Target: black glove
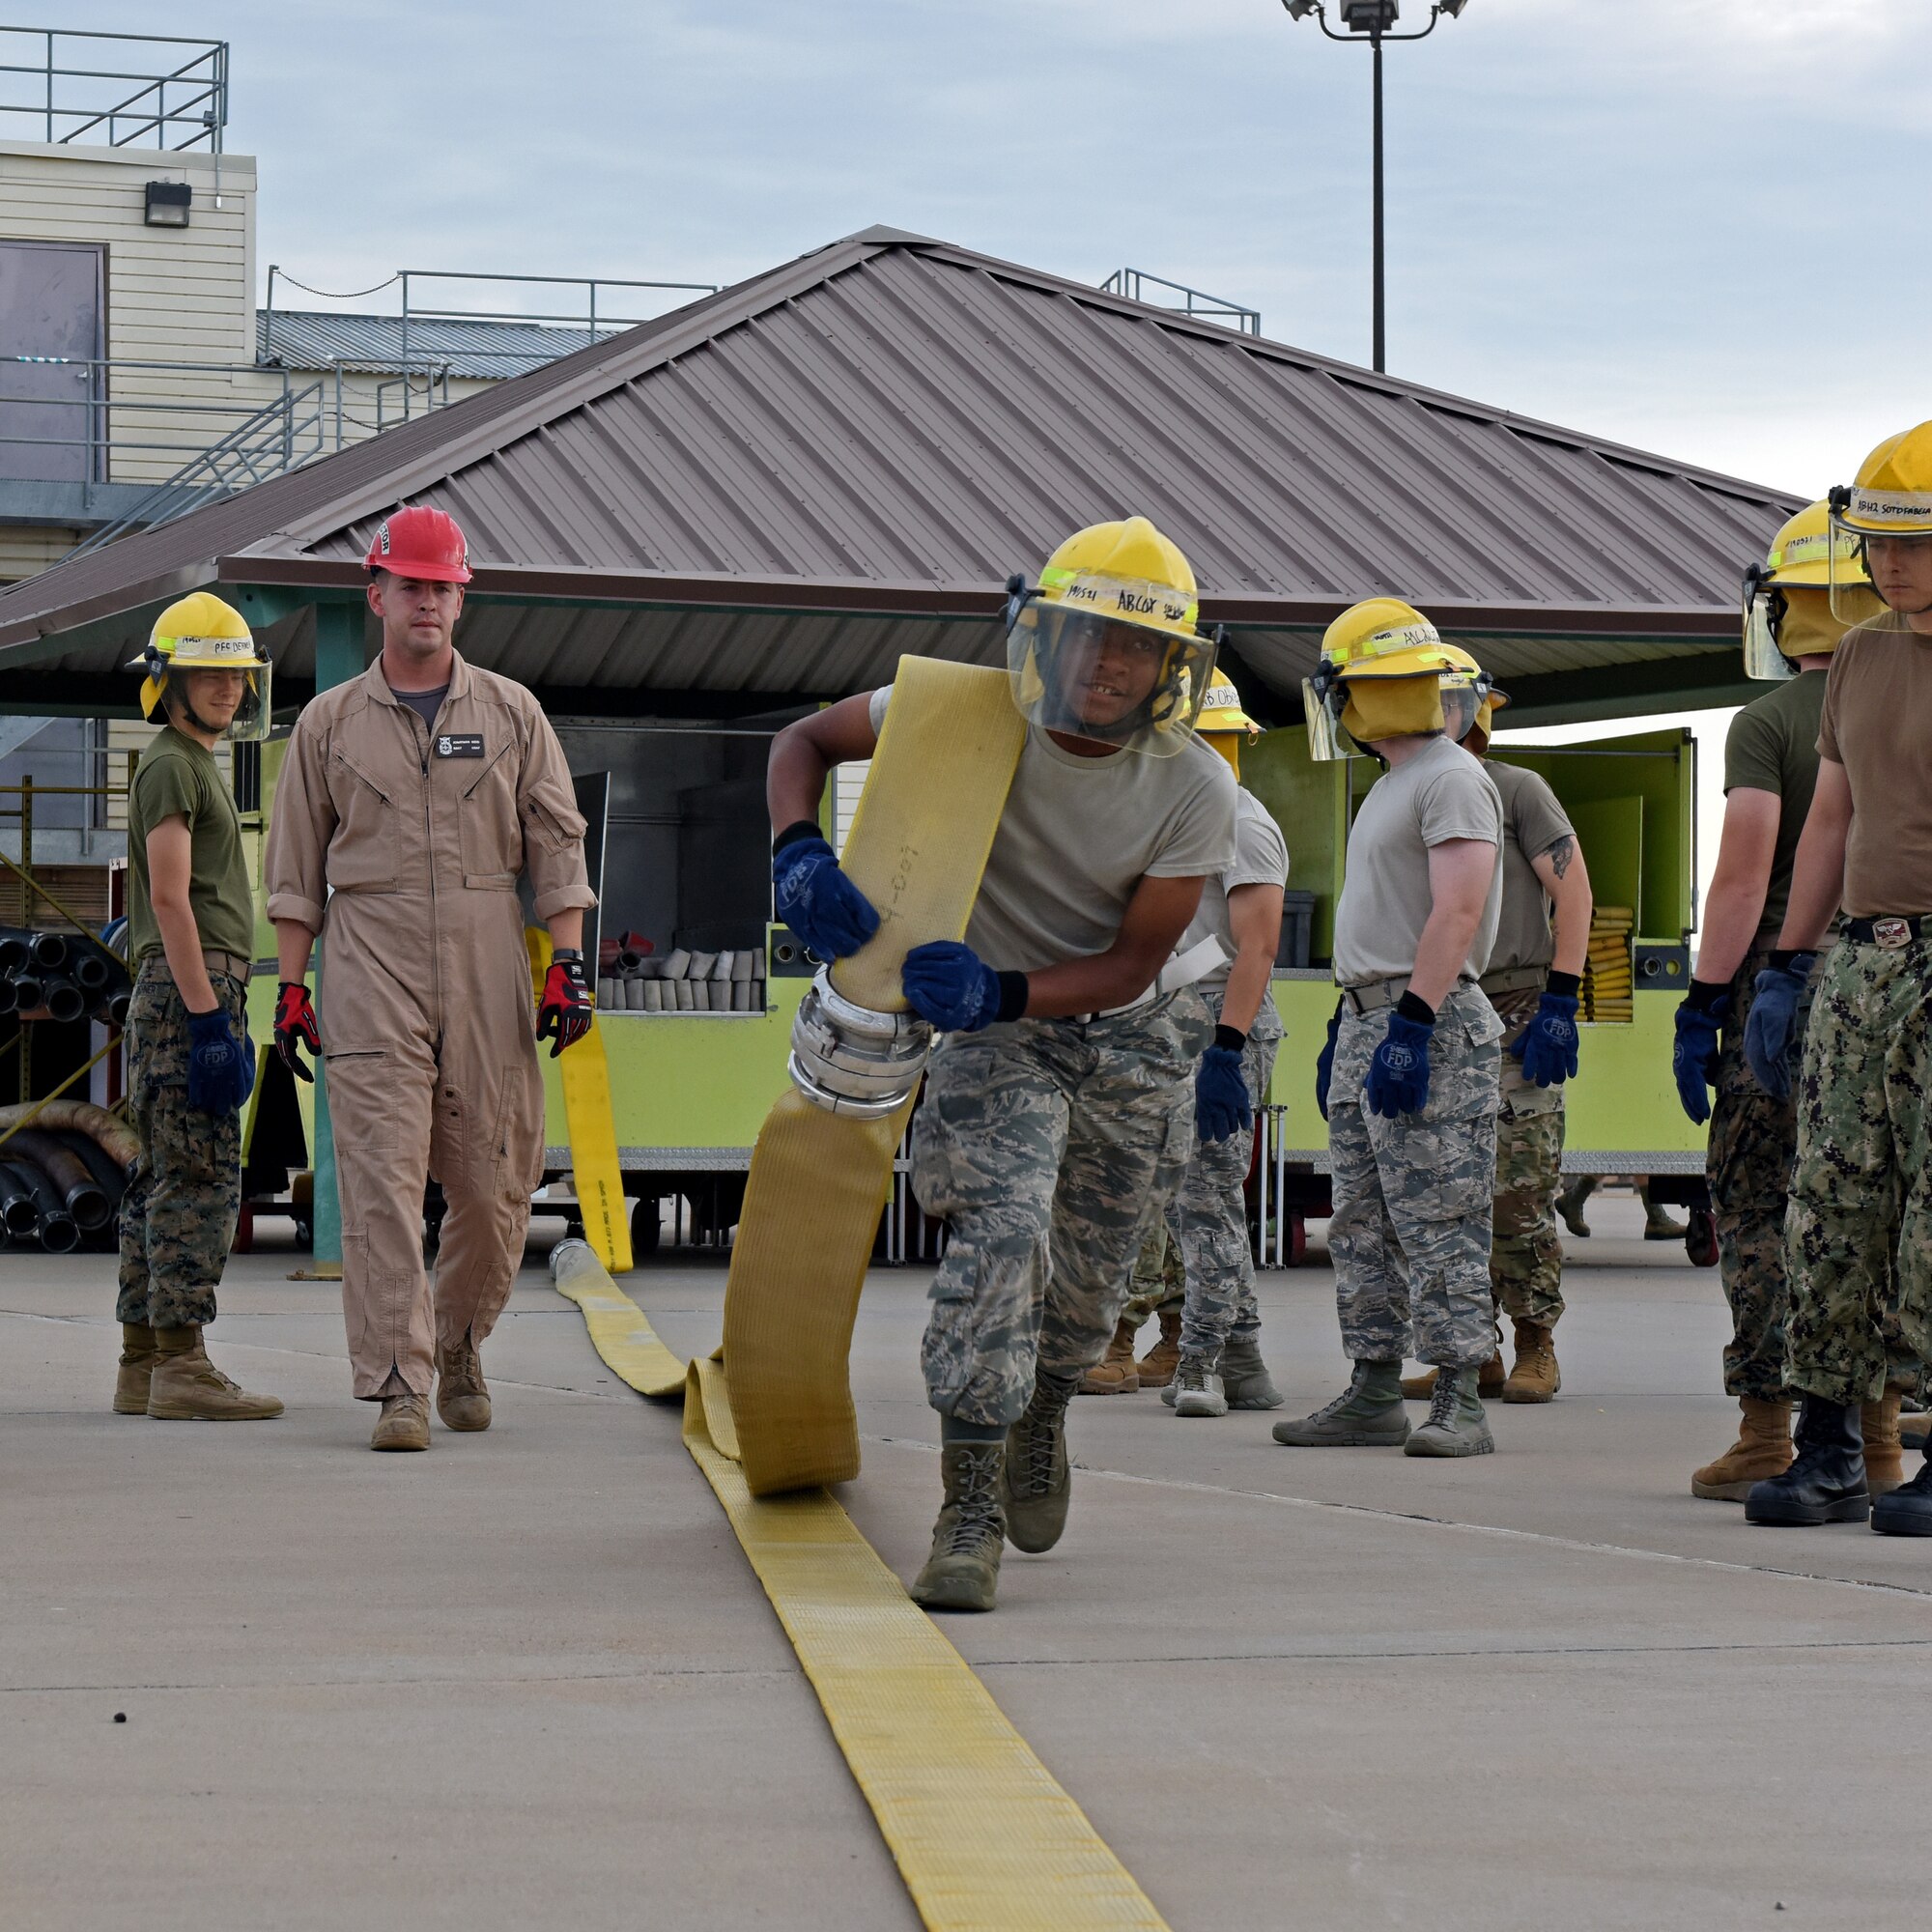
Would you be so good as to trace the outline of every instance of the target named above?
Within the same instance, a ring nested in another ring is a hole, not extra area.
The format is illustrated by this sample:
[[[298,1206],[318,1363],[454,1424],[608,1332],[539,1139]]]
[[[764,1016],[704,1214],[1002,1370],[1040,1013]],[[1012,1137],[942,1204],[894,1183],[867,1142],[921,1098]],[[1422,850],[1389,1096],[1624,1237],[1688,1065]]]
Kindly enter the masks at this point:
[[[236,1113],[251,1094],[255,1078],[254,1054],[244,1029],[239,1036],[226,1009],[219,1007],[205,1013],[188,1013],[187,1095],[191,1108],[214,1115]]]
[[[573,948],[554,950],[538,1007],[536,1039],[553,1038],[551,1056],[553,1060],[590,1030],[595,1009],[582,951]]]
[[[313,1074],[299,1058],[298,1045],[306,1045],[311,1056],[320,1056],[321,1044],[316,1016],[308,990],[304,982],[284,980],[280,984],[273,1029],[275,1047],[282,1061],[297,1077],[312,1084]]]

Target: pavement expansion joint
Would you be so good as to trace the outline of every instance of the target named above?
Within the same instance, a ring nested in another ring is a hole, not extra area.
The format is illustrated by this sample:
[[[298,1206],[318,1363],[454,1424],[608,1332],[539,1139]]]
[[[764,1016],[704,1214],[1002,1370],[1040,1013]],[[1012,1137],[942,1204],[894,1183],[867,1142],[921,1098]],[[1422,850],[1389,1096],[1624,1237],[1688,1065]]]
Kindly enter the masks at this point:
[[[1140,1473],[1093,1465],[1074,1459],[1073,1468],[1095,1478],[1221,1497],[1365,1518],[1458,1533],[1517,1540],[1555,1549],[1677,1565],[1737,1575],[1766,1576],[1842,1588],[1915,1598],[1932,1597],[1932,1582],[1922,1584],[1831,1575],[1773,1564],[1750,1564],[1651,1548],[1564,1537],[1546,1532],[1467,1521],[1425,1513]],[[937,1446],[923,1439],[882,1435],[863,1437],[864,1442],[937,1455]]]

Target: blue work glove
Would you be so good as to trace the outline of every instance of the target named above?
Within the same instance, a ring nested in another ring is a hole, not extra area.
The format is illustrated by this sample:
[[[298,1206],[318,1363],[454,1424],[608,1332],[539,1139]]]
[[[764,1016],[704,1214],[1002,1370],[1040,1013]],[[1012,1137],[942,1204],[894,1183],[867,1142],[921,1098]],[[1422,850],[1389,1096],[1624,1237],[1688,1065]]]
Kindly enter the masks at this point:
[[[1577,1024],[1578,976],[1551,972],[1536,1011],[1509,1051],[1520,1061],[1525,1078],[1539,1089],[1558,1085],[1577,1074],[1578,1043]]]
[[[1391,1119],[1409,1113],[1420,1113],[1427,1103],[1430,1084],[1429,1049],[1435,1023],[1433,1011],[1414,994],[1406,992],[1389,1017],[1386,1035],[1372,1056],[1364,1090],[1370,1112]],[[1418,1012],[1430,1014],[1427,1020],[1418,1017]]]
[[[901,968],[901,986],[911,1009],[943,1033],[974,1033],[999,1020],[1013,1020],[1024,1014],[1028,984],[1024,973],[996,973],[962,942],[927,942],[909,951]]]
[[[1712,1114],[1706,1090],[1717,1085],[1720,1029],[1729,1011],[1729,987],[1724,983],[1693,980],[1686,997],[1675,1011],[1675,1037],[1673,1049],[1673,1072],[1681,1104],[1691,1123],[1703,1125]]]
[[[1196,1072],[1195,1120],[1198,1138],[1205,1143],[1224,1142],[1249,1127],[1254,1118],[1241,1061],[1247,1037],[1237,1030],[1221,1024],[1216,1029],[1214,1043],[1205,1050]]]
[[[188,1013],[187,1095],[191,1108],[213,1115],[236,1113],[246,1100],[254,1086],[255,1067],[251,1042],[244,1032],[238,1037],[227,1009],[219,1007],[205,1013]]]
[[[1798,1033],[1797,1012],[1816,955],[1807,952],[1773,952],[1771,967],[1755,976],[1753,999],[1746,1025],[1745,1055],[1753,1075],[1765,1092],[1780,1101],[1790,1097],[1790,1057]]]
[[[1324,1122],[1329,1118],[1328,1099],[1340,1024],[1346,1001],[1339,999],[1327,1026],[1325,1041],[1316,1063],[1315,1095],[1320,1113]]]
[[[839,868],[836,855],[809,819],[786,829],[774,843],[773,873],[777,916],[820,958],[829,961],[855,953],[878,931],[880,921],[878,913]]]

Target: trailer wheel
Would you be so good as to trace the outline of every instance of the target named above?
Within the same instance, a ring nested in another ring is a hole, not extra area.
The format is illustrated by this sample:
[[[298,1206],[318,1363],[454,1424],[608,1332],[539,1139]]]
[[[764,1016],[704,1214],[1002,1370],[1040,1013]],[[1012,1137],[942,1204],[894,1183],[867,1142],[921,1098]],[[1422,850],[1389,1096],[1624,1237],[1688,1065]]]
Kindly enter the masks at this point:
[[[298,1212],[293,1216],[295,1242],[298,1252],[313,1253],[314,1244],[313,1220],[308,1212]]]
[[[640,1258],[656,1254],[660,1249],[662,1234],[661,1224],[662,1201],[656,1194],[638,1198],[633,1207],[631,1217],[631,1238],[634,1258]]]
[[[1718,1264],[1719,1252],[1714,1214],[1709,1208],[1694,1208],[1690,1211],[1686,1242],[1687,1255],[1693,1265],[1709,1268]]]
[[[1285,1245],[1285,1266],[1297,1269],[1305,1264],[1307,1240],[1305,1216],[1300,1210],[1291,1210],[1287,1216],[1287,1237]]]

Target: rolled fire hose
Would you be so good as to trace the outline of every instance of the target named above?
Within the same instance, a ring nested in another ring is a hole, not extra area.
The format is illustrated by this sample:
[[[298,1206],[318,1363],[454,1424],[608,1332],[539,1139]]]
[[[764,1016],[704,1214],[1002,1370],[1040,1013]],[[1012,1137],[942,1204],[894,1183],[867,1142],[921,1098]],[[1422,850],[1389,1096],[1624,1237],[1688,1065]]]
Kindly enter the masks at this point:
[[[53,1137],[79,1158],[107,1198],[111,1208],[117,1208],[128,1177],[123,1166],[112,1158],[90,1135],[71,1128],[52,1130]]]
[[[29,935],[29,950],[33,964],[48,972],[54,972],[66,967],[69,960],[69,942],[63,934],[41,929]]]
[[[41,1003],[52,1020],[61,1023],[70,1023],[80,1018],[87,1011],[87,998],[73,980],[64,975],[49,975],[43,982]]]
[[[43,980],[38,972],[30,967],[15,971],[11,980],[16,1010],[24,1011],[36,1010],[43,1005]]]
[[[105,1225],[111,1213],[109,1200],[82,1159],[51,1134],[35,1127],[19,1128],[5,1145],[8,1155],[38,1168],[60,1199],[77,1229],[86,1234]]]
[[[915,1101],[920,1070],[915,1063],[891,1112],[835,1112],[794,1088],[777,1100],[756,1139],[730,1264],[724,1314],[724,1377],[746,1481],[754,1496],[850,1480],[861,1464],[847,1372],[851,1334],[897,1146]],[[878,1059],[900,1059],[900,967],[912,946],[963,936],[1026,734],[1005,671],[902,657],[872,766],[840,861],[844,872],[881,914],[880,929],[863,950],[831,968],[828,984],[839,1001],[874,1018]]]
[[[117,970],[117,963],[97,949],[90,947],[80,951],[72,963],[72,979],[84,993],[98,996],[109,986]]]
[[[49,1130],[70,1129],[93,1140],[126,1174],[130,1176],[142,1151],[136,1134],[108,1111],[90,1102],[63,1097],[41,1102],[0,1107],[0,1135],[32,1118],[32,1125]],[[0,1141],[0,1160],[13,1143]]]
[[[15,982],[11,977],[0,974],[0,1015],[14,1012],[17,1007],[17,994]]]
[[[10,975],[16,969],[27,964],[30,956],[30,933],[20,928],[0,927],[0,975]]]

